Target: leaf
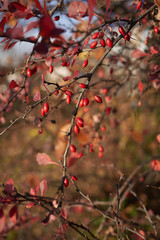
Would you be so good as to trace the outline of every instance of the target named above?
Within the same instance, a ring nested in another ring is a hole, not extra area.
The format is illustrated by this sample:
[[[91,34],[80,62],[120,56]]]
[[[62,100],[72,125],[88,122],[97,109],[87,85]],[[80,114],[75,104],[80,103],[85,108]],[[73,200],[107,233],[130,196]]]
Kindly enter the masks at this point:
[[[70,155],[68,161],[67,159],[67,163],[68,167],[70,167],[74,165],[77,161],[79,159],[79,155],[78,152],[73,153],[73,151]]]
[[[67,219],[68,213],[67,209],[66,208],[62,208],[61,212],[63,217],[64,217],[65,221]]]
[[[143,53],[141,50],[137,49],[133,51],[131,55],[132,58],[139,58],[143,57],[147,55],[150,55],[146,53]]]
[[[44,1],[44,10],[47,15],[47,9],[45,0]]]
[[[30,203],[26,205],[26,209],[27,207],[28,209],[33,207],[35,204],[36,203]]]
[[[2,208],[0,208],[0,233],[4,231],[5,230],[6,220],[6,215],[5,217],[4,212]]]
[[[41,96],[40,91],[36,91],[35,95],[33,97],[33,101],[36,102],[41,100]]]
[[[154,0],[155,4],[159,7],[157,8],[160,8],[160,0]]]
[[[154,171],[160,171],[160,161],[158,160],[152,160],[151,162],[151,166]]]
[[[156,46],[151,46],[150,48],[150,52],[153,54],[158,54],[160,52],[158,47]]]
[[[79,18],[82,18],[86,16],[87,11],[88,7],[87,4],[81,1],[72,1],[69,6],[68,11],[68,17],[73,18],[79,20]]]
[[[87,0],[88,4],[88,10],[89,20],[89,24],[91,21],[94,13],[94,9],[96,2],[96,0]]]
[[[13,80],[12,80],[9,85],[9,88],[12,89],[20,86]]]
[[[61,165],[51,160],[51,158],[45,153],[39,153],[36,155],[36,159],[39,165],[45,165],[54,164],[59,166]]]
[[[3,17],[1,21],[0,22],[0,33],[3,33],[4,27],[6,23],[6,17]]]
[[[23,12],[27,9],[26,6],[25,6],[18,2],[13,2],[9,4],[9,5],[13,4],[11,5],[16,8],[18,10],[19,10]]]
[[[15,191],[14,184],[14,183],[13,179],[9,179],[6,183],[5,185],[5,189],[4,187],[6,193],[11,194]]]
[[[14,206],[14,208],[13,206],[9,212],[9,216],[10,220],[14,223],[16,223],[18,218],[18,212],[17,205]]]
[[[36,6],[40,11],[42,14],[44,12],[43,9],[40,4],[38,0],[35,0],[35,4]]]
[[[44,195],[47,189],[47,181],[48,180],[44,179],[40,182],[40,186],[41,196],[43,196]]]
[[[106,0],[106,9],[105,18],[106,20],[108,10],[111,2],[111,0]]]
[[[37,28],[39,25],[39,21],[33,21],[35,22],[31,22],[26,26],[24,34],[25,33],[29,31],[34,28]]]
[[[139,81],[138,86],[140,92],[142,93],[144,89],[143,84],[141,81]]]
[[[90,39],[90,37],[87,37],[84,41],[82,47],[85,47],[88,43]]]
[[[7,48],[8,49],[10,49],[14,47],[17,42],[17,41],[10,43]]]

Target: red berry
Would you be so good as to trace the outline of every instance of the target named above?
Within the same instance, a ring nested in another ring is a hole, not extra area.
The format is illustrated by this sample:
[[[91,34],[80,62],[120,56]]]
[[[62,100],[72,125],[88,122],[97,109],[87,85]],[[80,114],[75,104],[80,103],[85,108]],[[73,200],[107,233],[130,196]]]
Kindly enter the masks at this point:
[[[76,118],[77,124],[79,127],[83,127],[84,126],[84,122],[82,118],[78,117]]]
[[[40,134],[44,133],[43,132],[43,129],[41,129],[37,132]]]
[[[69,67],[70,63],[71,62],[67,62],[66,67]]]
[[[83,125],[84,121],[82,118],[78,117],[76,119],[77,123],[82,123]]]
[[[62,66],[66,66],[67,64],[67,62],[65,60],[63,63],[62,61]]]
[[[100,152],[104,152],[104,148],[101,146],[99,146],[99,150]]]
[[[72,152],[76,152],[76,147],[74,145],[70,145],[70,149]]]
[[[101,46],[104,47],[106,46],[105,40],[103,39],[101,39],[100,42]]]
[[[59,90],[57,90],[52,94],[57,95],[59,94]]]
[[[53,67],[54,66],[50,65],[49,70],[50,74],[51,73],[53,72]]]
[[[113,47],[113,43],[111,39],[109,38],[107,38],[106,43],[108,47],[112,48]]]
[[[87,85],[83,83],[81,83],[80,82],[79,87],[83,88],[87,88]]]
[[[102,89],[101,88],[101,93],[106,94],[108,93],[108,89],[106,88]]]
[[[84,103],[83,101],[84,106],[87,106],[89,103],[89,99],[88,98],[84,98]]]
[[[27,76],[30,77],[35,73],[36,73],[37,69],[37,67],[35,66],[31,69],[28,68],[27,71]]]
[[[46,102],[45,101],[43,108],[43,109],[45,113],[46,114],[49,110],[49,104]]]
[[[66,177],[64,180],[64,186],[67,187],[68,187],[69,183],[69,181]]]
[[[93,41],[90,45],[91,50],[92,49],[96,47],[97,45],[97,41]]]
[[[157,35],[159,31],[158,27],[154,26],[154,31]]]
[[[137,10],[139,10],[142,4],[142,3],[143,2],[139,1],[136,7]]]
[[[101,97],[97,96],[94,96],[95,101],[98,103],[102,103],[102,101]]]
[[[60,16],[55,16],[54,19],[54,21],[58,21],[60,18]]]
[[[79,105],[79,107],[83,107],[84,105],[84,99],[81,99]]]
[[[88,64],[88,60],[86,59],[83,63],[82,65],[84,69]]]
[[[90,152],[94,152],[93,148],[90,148],[89,150]]]
[[[78,180],[76,176],[73,176],[71,177],[73,181],[77,181]]]
[[[74,127],[74,131],[77,135],[80,131],[80,130],[78,126],[76,124]]]
[[[130,36],[127,32],[124,37],[124,38],[126,41],[130,41]]]
[[[126,35],[125,34],[125,32],[122,26],[119,26],[119,31],[122,36]]]
[[[71,97],[72,96],[68,95],[67,94],[66,99],[67,104],[70,104],[71,102]]]
[[[45,116],[45,112],[43,108],[41,110],[41,116],[44,117]]]
[[[83,153],[79,153],[78,158],[81,158],[84,154]]]
[[[99,37],[99,32],[97,32],[93,34],[92,39],[95,39]]]
[[[103,156],[103,152],[99,152],[98,155],[99,158],[102,158]]]
[[[66,89],[65,94],[68,95],[72,96],[73,94],[71,91],[67,90]]]
[[[112,108],[108,107],[106,109],[106,115],[109,115],[111,111],[111,109]]]
[[[32,76],[31,69],[28,68],[27,71],[27,76],[30,77]]]
[[[106,127],[103,125],[101,128],[101,129],[104,133],[106,131]]]

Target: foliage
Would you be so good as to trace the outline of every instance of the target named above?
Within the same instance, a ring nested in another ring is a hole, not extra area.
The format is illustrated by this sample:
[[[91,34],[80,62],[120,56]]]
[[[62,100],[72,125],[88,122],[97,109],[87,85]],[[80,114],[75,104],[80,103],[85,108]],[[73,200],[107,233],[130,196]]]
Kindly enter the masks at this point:
[[[160,239],[159,209],[160,171],[159,146],[160,142],[159,107],[160,67],[159,69],[160,51],[159,1],[123,1],[117,2],[113,0],[99,1],[92,0],[84,1],[50,1],[46,0],[22,1],[6,1],[1,1],[1,9],[0,32],[2,52],[2,59],[6,52],[10,56],[8,64],[1,66],[0,118],[1,130],[0,134],[1,158],[0,233],[1,239],[40,239],[156,239]],[[20,56],[24,43],[32,47]],[[11,53],[15,55],[12,60]]]

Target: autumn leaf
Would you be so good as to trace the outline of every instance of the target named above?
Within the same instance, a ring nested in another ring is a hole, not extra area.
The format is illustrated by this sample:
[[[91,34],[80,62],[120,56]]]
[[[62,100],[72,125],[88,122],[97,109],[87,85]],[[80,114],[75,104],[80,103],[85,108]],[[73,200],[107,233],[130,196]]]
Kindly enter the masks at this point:
[[[16,223],[18,218],[18,212],[17,205],[14,206],[14,208],[13,206],[9,212],[9,216],[10,220],[14,223]]]
[[[6,223],[6,215],[5,217],[4,212],[2,208],[0,210],[0,233],[4,231]]]
[[[94,13],[94,9],[96,2],[96,0],[87,0],[88,4],[88,10],[89,20],[89,24],[91,21]]]
[[[41,196],[43,196],[44,195],[47,189],[47,181],[48,180],[44,179],[40,182],[40,186]]]
[[[61,165],[56,162],[52,161],[50,157],[45,153],[39,153],[36,155],[36,159],[39,165],[45,165],[54,164],[59,166]]]
[[[17,87],[21,87],[13,80],[12,80],[9,85],[9,88],[12,89],[13,89]]]
[[[79,18],[82,18],[86,16],[87,11],[88,7],[87,4],[81,1],[72,1],[69,6],[68,11],[68,17],[73,18],[79,20],[81,19]]]

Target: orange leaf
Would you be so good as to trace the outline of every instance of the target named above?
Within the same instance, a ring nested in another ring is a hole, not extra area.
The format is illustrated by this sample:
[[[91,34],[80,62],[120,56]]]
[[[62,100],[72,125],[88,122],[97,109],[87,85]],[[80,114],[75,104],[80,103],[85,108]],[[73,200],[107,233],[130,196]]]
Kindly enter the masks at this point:
[[[158,160],[152,160],[151,162],[151,166],[154,171],[160,171],[160,161]]]

